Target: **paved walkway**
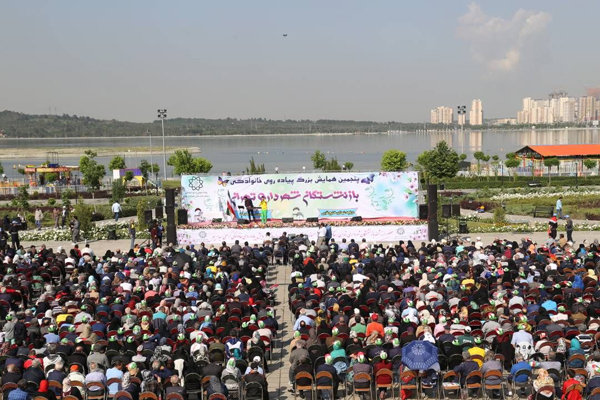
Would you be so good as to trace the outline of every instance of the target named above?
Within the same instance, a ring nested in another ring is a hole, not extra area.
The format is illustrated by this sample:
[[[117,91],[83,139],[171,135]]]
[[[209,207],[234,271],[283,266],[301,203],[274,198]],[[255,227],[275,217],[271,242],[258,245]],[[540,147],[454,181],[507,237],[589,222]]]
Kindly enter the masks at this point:
[[[529,224],[534,223],[547,223],[549,218],[535,218],[530,215],[519,215],[507,214],[505,219],[509,222],[514,223],[525,223]],[[468,216],[475,215],[480,218],[485,219],[493,219],[493,212],[487,212],[479,213],[473,210],[465,209],[461,209],[461,216]],[[600,223],[600,221],[594,221],[578,219],[573,219],[574,224],[592,223],[596,222]],[[563,224],[564,226],[565,220],[559,220],[559,225]]]
[[[269,373],[267,373],[267,377],[270,399],[289,399],[293,398],[293,394],[287,392],[289,380],[289,344],[292,338],[293,332],[293,317],[288,306],[288,294],[289,277],[291,273],[291,266],[272,265],[269,269],[269,274],[268,279],[270,285],[278,284],[276,299],[277,299],[276,308],[277,319],[280,327],[280,333],[278,338],[275,342],[271,361],[269,365]]]

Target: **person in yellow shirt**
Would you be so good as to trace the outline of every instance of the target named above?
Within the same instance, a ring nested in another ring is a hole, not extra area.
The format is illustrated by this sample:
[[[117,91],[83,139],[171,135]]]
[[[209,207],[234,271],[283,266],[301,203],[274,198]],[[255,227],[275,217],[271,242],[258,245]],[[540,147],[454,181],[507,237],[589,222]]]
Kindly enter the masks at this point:
[[[469,354],[470,354],[472,359],[479,365],[479,369],[482,366],[485,355],[485,351],[481,346],[482,339],[480,337],[476,336],[474,339],[475,344],[476,345],[468,349]]]
[[[263,197],[260,202],[261,214],[261,221],[264,225],[267,221],[267,218],[268,206],[266,198]]]

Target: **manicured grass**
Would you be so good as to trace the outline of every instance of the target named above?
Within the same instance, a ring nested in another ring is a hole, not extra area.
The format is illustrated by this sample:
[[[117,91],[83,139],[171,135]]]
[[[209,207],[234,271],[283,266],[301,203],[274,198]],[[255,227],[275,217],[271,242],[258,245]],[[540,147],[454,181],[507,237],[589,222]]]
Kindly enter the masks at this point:
[[[177,189],[181,187],[181,183],[180,179],[171,179],[167,180],[164,180],[162,181],[163,189]]]

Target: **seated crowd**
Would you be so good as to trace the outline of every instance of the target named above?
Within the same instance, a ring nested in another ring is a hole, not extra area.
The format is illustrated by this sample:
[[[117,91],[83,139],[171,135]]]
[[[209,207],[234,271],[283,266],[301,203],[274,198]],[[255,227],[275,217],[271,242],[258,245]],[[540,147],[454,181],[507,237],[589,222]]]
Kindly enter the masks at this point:
[[[103,256],[97,256],[89,246],[69,250],[42,247],[0,249],[0,315],[1,319],[0,358],[2,392],[10,400],[21,400],[35,398],[81,400],[101,399],[130,400],[163,398],[172,400],[241,398],[242,391],[247,399],[268,399],[267,373],[272,341],[279,329],[274,310],[274,294],[266,283],[272,248],[242,247],[236,242],[234,246],[177,248],[172,246],[162,248],[136,247],[127,253],[107,251]]]
[[[290,389],[310,398],[315,392],[324,398],[338,398],[340,389],[366,394],[371,390],[383,399],[397,388],[403,399],[423,392],[432,397],[466,393],[472,398],[486,394],[492,398],[502,398],[508,395],[541,399],[560,398],[571,400],[586,398],[600,399],[600,350],[597,345],[600,325],[600,291],[597,286],[600,245],[597,241],[576,246],[551,240],[539,246],[525,237],[520,242],[497,239],[486,246],[478,239],[433,242],[416,246],[409,241],[394,246],[368,245],[366,241],[313,246],[290,255],[293,268],[289,290],[289,307],[295,316],[294,337],[290,346]],[[422,341],[422,348],[431,349],[433,360],[422,370],[411,370],[402,349],[414,341]]]

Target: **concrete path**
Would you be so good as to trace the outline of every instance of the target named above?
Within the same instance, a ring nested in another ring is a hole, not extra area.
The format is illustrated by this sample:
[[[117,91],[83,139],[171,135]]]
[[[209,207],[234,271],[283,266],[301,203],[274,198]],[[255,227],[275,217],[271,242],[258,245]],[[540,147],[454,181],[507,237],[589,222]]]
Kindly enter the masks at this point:
[[[293,398],[293,394],[287,392],[289,380],[289,344],[292,338],[293,332],[293,316],[290,311],[288,305],[288,294],[289,277],[291,273],[291,266],[274,265],[269,268],[269,285],[278,284],[277,293],[276,314],[280,329],[279,337],[275,341],[275,346],[272,356],[272,360],[269,365],[269,372],[267,377],[270,399],[289,399]]]
[[[517,215],[507,214],[505,219],[509,222],[514,223],[525,223],[529,224],[534,223],[547,223],[548,218],[535,218],[530,215]],[[480,218],[485,219],[493,219],[493,213],[489,212],[477,213],[476,211],[467,209],[461,209],[461,216],[468,216],[475,215]],[[600,221],[594,221],[578,219],[573,219],[574,224],[593,223],[600,223]],[[564,225],[565,221],[563,220],[559,220],[559,225]]]

